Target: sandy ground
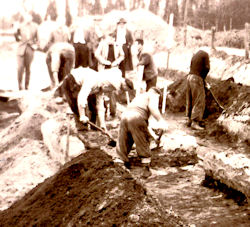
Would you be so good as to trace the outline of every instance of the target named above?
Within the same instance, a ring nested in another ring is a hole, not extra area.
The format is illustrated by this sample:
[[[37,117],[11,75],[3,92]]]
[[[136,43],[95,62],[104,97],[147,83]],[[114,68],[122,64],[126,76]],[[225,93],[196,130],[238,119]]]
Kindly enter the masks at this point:
[[[180,150],[170,150],[161,157],[162,153],[155,153],[155,166],[152,170],[153,175],[145,181],[143,185],[149,193],[155,195],[166,209],[172,209],[184,218],[190,223],[199,226],[209,226],[214,225],[220,226],[239,225],[246,226],[249,221],[249,207],[245,205],[239,205],[232,199],[224,195],[221,191],[201,186],[204,179],[204,172],[202,168],[202,163],[197,161],[194,157],[188,156],[182,157],[184,151]],[[21,138],[18,144],[9,148],[0,154],[0,172],[2,181],[0,185],[1,195],[1,200],[0,207],[2,211],[7,208],[15,201],[21,198],[32,189],[49,177],[57,173],[62,165],[53,160],[43,142],[42,138],[35,139],[30,136]],[[238,152],[248,149],[240,144],[235,145],[232,141],[223,134],[207,135],[208,131],[200,134],[184,127],[184,113],[174,114],[167,112],[165,116],[168,120],[172,128],[172,134],[167,135],[168,141],[176,143],[184,138],[191,138],[197,143],[203,144],[208,152],[212,148],[216,147],[218,151],[225,152],[233,149]],[[15,55],[16,44],[11,43],[14,40],[1,41],[0,65],[3,73],[0,76],[0,89],[9,90],[17,90]],[[49,78],[45,61],[45,54],[40,52],[36,52],[32,67],[32,72],[30,84],[30,90],[35,90],[44,88],[49,85]],[[183,48],[178,48],[170,54],[169,68],[184,72],[188,72],[191,57],[194,50],[183,50]],[[17,131],[22,122],[20,122],[16,108],[9,110],[5,109],[1,110],[1,136],[8,130],[13,133]],[[116,150],[106,146],[107,138],[99,133],[93,132],[84,136],[95,142],[105,143],[102,146],[110,155]],[[211,61],[211,68],[218,70],[210,72],[217,78],[222,78],[221,73],[216,73],[225,68],[226,62],[220,58],[213,58]],[[66,103],[59,107],[53,104],[47,109],[53,118],[58,118],[58,116],[63,119],[67,108]],[[167,55],[163,52],[155,55],[159,69],[166,65]],[[111,131],[114,137],[117,138],[117,125],[118,119],[109,122],[111,126],[116,125]],[[132,176],[136,178],[140,177],[140,168],[135,167],[131,172]],[[38,205],[49,202],[39,193]],[[78,176],[78,171],[74,171],[65,167],[65,171],[69,171],[70,176]],[[58,195],[63,196],[66,194],[59,194],[61,188],[62,192],[70,181],[60,188],[58,185]],[[21,203],[21,208],[31,198],[27,195]],[[46,184],[41,184],[38,188],[38,192],[47,187]],[[50,187],[49,195],[53,198],[56,195]],[[96,198],[101,198],[103,191],[100,190]],[[165,79],[160,79],[159,86],[165,83]],[[235,68],[231,73],[230,76],[239,71]],[[82,182],[75,181],[78,188]],[[241,75],[245,75],[246,71],[241,71]],[[101,202],[97,199],[99,205],[105,203]],[[62,125],[67,123],[61,120]],[[111,191],[116,189],[115,184],[111,184],[115,187]],[[41,213],[45,211],[37,209]],[[122,105],[120,111],[125,107]],[[9,114],[14,114],[11,118]],[[83,166],[88,165],[83,162]],[[94,193],[90,189],[89,193]],[[31,209],[28,205],[26,209]],[[229,74],[224,75],[228,78]],[[105,174],[101,171],[100,175]],[[104,185],[101,183],[100,188]],[[239,74],[238,78],[242,78]]]

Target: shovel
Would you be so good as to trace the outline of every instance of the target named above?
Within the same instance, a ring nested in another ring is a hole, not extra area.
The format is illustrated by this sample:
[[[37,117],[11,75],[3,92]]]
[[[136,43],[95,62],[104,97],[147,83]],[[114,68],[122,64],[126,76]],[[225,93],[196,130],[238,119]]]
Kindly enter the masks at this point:
[[[225,108],[220,104],[218,100],[215,96],[211,89],[210,83],[209,85],[207,82],[207,87],[215,101],[219,107],[223,110],[225,110]]]
[[[90,121],[86,122],[104,134],[108,136],[110,140],[108,144],[109,146],[114,147],[116,146],[116,142],[114,138],[106,131],[101,128],[92,122]]]
[[[161,145],[160,147],[161,138],[164,132],[165,131],[161,130],[158,138],[156,141],[157,146],[151,149],[151,151],[155,151],[160,149],[161,148],[163,147]]]

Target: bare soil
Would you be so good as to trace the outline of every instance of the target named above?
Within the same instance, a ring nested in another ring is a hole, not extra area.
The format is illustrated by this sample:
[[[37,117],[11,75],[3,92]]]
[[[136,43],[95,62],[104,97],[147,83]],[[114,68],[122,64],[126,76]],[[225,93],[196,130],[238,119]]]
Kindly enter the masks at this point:
[[[36,108],[29,109],[26,113],[21,111],[26,108],[15,100],[9,101],[3,98],[0,101],[0,127],[1,131],[0,162],[0,226],[88,226],[183,226],[192,224],[196,226],[249,226],[250,220],[250,210],[244,195],[208,178],[205,174],[202,163],[194,150],[186,150],[180,149],[165,151],[158,149],[153,151],[152,176],[145,180],[141,179],[141,168],[134,152],[131,153],[132,167],[131,172],[114,163],[112,157],[115,153],[115,148],[108,146],[108,138],[97,131],[91,131],[81,134],[89,141],[96,144],[101,148],[93,150],[85,150],[81,155],[62,165],[51,158],[41,136],[40,127],[43,121],[51,118],[56,119],[66,126],[67,122],[67,104],[58,105],[41,92],[40,98],[35,96],[31,93],[26,97],[29,102],[33,97]],[[202,132],[193,130],[185,126],[185,69],[190,61],[180,53],[187,51],[192,55],[193,49],[176,49],[176,53],[171,53],[170,64],[173,68],[169,70],[159,70],[160,75],[159,81],[167,80],[173,82],[168,88],[167,105],[165,117],[169,124],[171,131],[181,132],[194,137],[197,141],[198,145],[208,152],[214,150],[225,153],[241,153],[249,156],[249,139],[228,132],[217,120],[222,116],[249,116],[250,101],[249,99],[250,87],[234,82],[231,78],[239,71],[228,59],[228,55],[213,53],[213,66],[219,66],[221,62],[226,63],[231,71],[226,73],[227,80],[220,80],[225,72],[219,71],[217,78],[209,77],[213,93],[226,110],[221,110],[207,90],[207,108],[205,114],[206,129]],[[3,88],[16,90],[16,69],[13,65],[15,45],[12,40],[7,42],[11,45],[1,45],[1,65],[4,73],[0,77]],[[31,90],[40,90],[47,86],[49,79],[44,60],[44,53],[37,52],[32,67]],[[107,119],[108,127],[116,139],[120,114],[125,107],[125,103],[120,103],[116,119]],[[234,64],[244,65],[242,58],[235,58]],[[250,122],[246,119],[242,122],[248,127]],[[180,70],[176,70],[175,65],[179,65]],[[31,109],[36,115],[31,116]],[[166,136],[173,136],[170,131]]]

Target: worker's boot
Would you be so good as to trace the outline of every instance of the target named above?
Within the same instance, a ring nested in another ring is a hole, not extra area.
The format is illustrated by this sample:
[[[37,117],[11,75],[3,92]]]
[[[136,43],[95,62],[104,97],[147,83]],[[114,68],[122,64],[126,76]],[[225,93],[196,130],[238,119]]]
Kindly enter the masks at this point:
[[[142,158],[141,161],[143,169],[142,170],[142,178],[147,178],[151,176],[152,174],[150,170],[150,166],[151,158]]]
[[[191,127],[196,130],[204,130],[204,128],[205,130],[204,125],[202,125],[202,123],[198,121],[193,121]]]
[[[192,121],[190,118],[187,118],[185,124],[187,127],[191,127]]]
[[[117,157],[117,158],[114,159],[114,163],[116,163],[123,166],[127,169],[130,170],[131,169],[131,165],[129,161],[124,161]]]

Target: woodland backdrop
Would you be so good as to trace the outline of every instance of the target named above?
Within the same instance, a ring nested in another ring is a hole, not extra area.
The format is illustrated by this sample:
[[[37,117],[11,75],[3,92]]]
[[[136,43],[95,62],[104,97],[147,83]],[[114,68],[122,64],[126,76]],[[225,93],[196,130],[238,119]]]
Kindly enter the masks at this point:
[[[184,23],[200,29],[209,29],[213,26],[215,26],[217,31],[237,29],[243,29],[246,22],[250,23],[250,0],[69,0],[45,0],[41,1],[33,0],[9,0],[3,5],[0,16],[2,28],[8,28],[13,21],[21,20],[22,11],[28,11],[32,13],[35,20],[39,23],[50,15],[51,19],[55,21],[59,14],[66,16],[67,25],[72,24],[72,19],[76,16],[93,15],[104,14],[114,10],[132,10],[142,8],[147,9],[162,18],[167,22],[169,21],[170,14],[174,12],[174,26],[182,26]]]

